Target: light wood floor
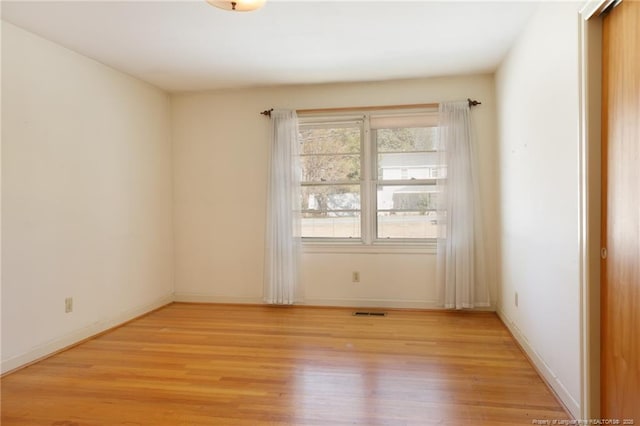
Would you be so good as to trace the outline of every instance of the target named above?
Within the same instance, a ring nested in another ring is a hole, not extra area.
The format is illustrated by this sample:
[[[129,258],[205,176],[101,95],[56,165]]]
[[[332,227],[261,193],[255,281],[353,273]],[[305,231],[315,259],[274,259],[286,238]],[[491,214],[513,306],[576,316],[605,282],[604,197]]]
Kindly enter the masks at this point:
[[[85,426],[90,425],[352,425],[531,425],[534,419],[568,419],[566,414],[530,365],[495,314],[393,311],[386,317],[353,317],[350,310],[335,308],[282,308],[251,306],[173,304],[115,330],[3,378],[1,425]]]

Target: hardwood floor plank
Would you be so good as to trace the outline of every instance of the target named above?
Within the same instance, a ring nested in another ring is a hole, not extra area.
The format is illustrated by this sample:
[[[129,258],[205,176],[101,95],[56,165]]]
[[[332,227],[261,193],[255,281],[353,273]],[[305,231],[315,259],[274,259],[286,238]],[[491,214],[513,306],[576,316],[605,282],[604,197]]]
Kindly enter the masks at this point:
[[[258,306],[204,305],[176,303],[1,379],[2,425],[9,425],[155,425],[443,425],[528,425],[535,419],[568,419],[566,414],[528,362],[494,313],[391,311],[387,317],[353,317],[349,309],[277,308]]]

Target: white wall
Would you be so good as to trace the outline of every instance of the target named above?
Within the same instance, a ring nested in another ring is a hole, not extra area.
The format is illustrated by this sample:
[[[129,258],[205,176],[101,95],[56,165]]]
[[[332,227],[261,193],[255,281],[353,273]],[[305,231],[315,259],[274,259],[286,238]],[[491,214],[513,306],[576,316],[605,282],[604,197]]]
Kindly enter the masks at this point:
[[[578,116],[579,112],[578,49],[578,3],[545,3],[536,13],[496,73],[496,92],[498,108],[499,138],[500,225],[501,281],[498,311],[574,416],[579,416],[580,386],[580,332],[579,309],[580,302],[579,149]],[[520,302],[515,306],[514,296],[517,291]]]
[[[481,148],[481,184],[489,236],[488,243],[490,250],[495,250],[495,198],[497,183],[495,171],[496,143],[493,75],[351,84],[283,87],[172,95],[172,126],[174,149],[175,238],[176,300],[247,302],[262,302],[266,191],[268,156],[269,119],[258,114],[269,107],[298,109],[332,107],[423,103],[474,98],[481,100],[483,105],[473,110],[472,117]],[[307,304],[364,306],[434,307],[436,303],[435,278],[435,259],[433,254],[346,253],[336,254],[306,252],[303,258],[302,276]],[[360,271],[361,283],[351,283],[351,271]]]
[[[2,29],[2,371],[6,371],[137,315],[170,300],[173,288],[172,275],[171,158],[169,97],[157,89],[4,22]],[[64,298],[74,297],[74,312],[64,314]]]

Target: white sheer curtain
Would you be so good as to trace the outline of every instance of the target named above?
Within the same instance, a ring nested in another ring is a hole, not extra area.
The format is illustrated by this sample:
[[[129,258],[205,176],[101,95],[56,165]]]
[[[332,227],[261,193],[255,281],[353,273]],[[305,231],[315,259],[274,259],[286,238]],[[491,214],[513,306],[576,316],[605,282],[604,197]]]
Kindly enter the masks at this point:
[[[441,158],[440,164],[446,167],[446,179],[439,179],[439,232],[437,250],[437,275],[440,303],[446,308],[460,309],[464,308],[485,307],[490,305],[488,286],[486,278],[483,226],[477,171],[476,149],[470,121],[469,106],[467,101],[441,103],[439,109],[439,150]]]
[[[300,209],[298,205],[300,177],[298,150],[298,119],[295,111],[276,111],[271,112],[272,125],[271,154],[268,189],[265,270],[264,282],[265,286],[264,297],[265,302],[271,304],[292,304],[301,298],[298,273],[298,266],[300,254]]]

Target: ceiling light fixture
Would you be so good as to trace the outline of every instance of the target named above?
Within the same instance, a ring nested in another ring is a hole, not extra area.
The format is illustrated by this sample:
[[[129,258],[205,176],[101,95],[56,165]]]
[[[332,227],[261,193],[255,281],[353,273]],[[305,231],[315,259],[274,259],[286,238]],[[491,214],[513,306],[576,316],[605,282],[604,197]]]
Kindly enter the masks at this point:
[[[266,0],[207,0],[208,3],[212,5],[221,9],[232,11],[240,12],[244,12],[253,11],[258,9],[263,6]]]

